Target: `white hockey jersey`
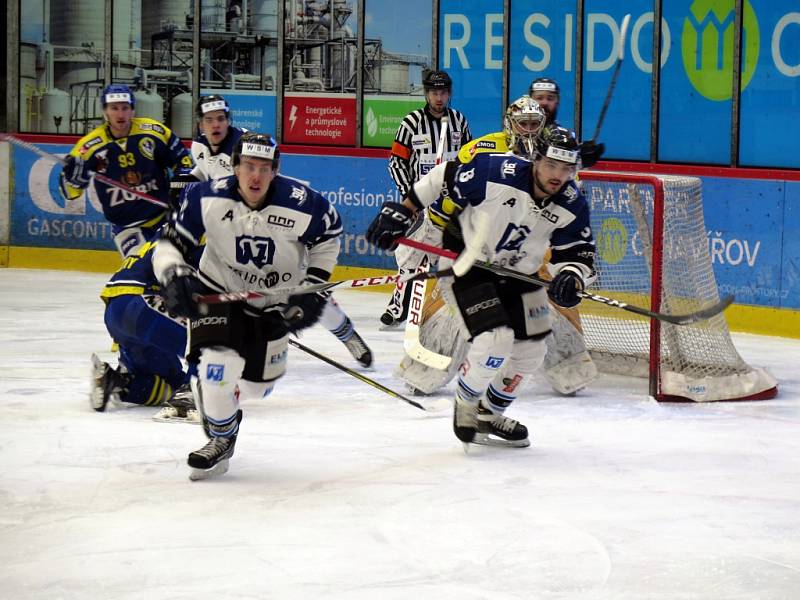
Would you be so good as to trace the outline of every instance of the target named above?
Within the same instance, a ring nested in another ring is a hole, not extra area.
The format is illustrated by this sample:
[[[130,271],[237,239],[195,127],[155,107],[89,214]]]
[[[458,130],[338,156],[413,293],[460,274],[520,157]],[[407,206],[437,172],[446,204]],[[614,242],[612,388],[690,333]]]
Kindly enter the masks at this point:
[[[229,176],[233,174],[232,155],[237,142],[247,130],[242,128],[230,126],[227,134],[220,144],[216,152],[213,151],[207,138],[201,131],[193,141],[191,147],[191,153],[194,160],[195,166],[191,173],[198,181],[205,181]]]
[[[308,272],[327,278],[333,270],[339,251],[342,223],[336,210],[321,194],[292,178],[277,174],[270,186],[264,206],[258,210],[249,209],[237,191],[237,180],[234,176],[191,185],[184,193],[180,211],[173,215],[171,223],[184,246],[185,255],[206,242],[198,268],[201,280],[212,289],[219,291],[278,291],[282,288],[300,285]],[[289,295],[277,293],[268,300],[253,300],[251,305],[261,308],[285,302]],[[160,279],[166,268],[157,248],[155,261]]]
[[[479,223],[485,219],[488,225],[488,232],[480,251],[479,259],[530,274],[536,273],[542,264],[547,249],[552,247],[551,270],[555,274],[567,265],[577,269],[588,284],[594,277],[595,246],[590,224],[588,203],[575,183],[570,181],[557,193],[543,201],[533,199],[533,170],[530,162],[522,158],[505,154],[479,154],[469,163],[459,166],[456,172],[452,199],[457,206],[458,221],[466,244],[475,239]],[[436,201],[438,195],[429,193],[429,186],[423,177],[414,187],[413,198],[425,205]]]

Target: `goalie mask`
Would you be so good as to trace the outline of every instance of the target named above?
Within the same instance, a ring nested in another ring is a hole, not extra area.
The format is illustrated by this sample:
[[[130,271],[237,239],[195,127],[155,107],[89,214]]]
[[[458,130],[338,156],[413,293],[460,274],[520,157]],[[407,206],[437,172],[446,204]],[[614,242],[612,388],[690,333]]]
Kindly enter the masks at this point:
[[[528,96],[523,96],[514,101],[506,110],[504,121],[504,131],[508,139],[508,146],[511,151],[530,160],[535,159],[538,137],[546,120],[546,115],[537,102]]]
[[[234,167],[238,166],[242,156],[246,156],[266,160],[272,161],[272,165],[273,171],[277,172],[279,167],[280,153],[276,140],[269,134],[261,134],[249,132],[241,136],[234,149],[232,157],[232,163]]]

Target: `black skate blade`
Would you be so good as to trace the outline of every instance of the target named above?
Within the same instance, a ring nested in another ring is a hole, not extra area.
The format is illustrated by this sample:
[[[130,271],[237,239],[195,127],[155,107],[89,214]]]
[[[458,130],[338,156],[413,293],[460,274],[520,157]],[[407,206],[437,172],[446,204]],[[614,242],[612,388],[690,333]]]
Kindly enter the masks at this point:
[[[493,447],[502,447],[523,448],[531,446],[528,438],[521,440],[508,440],[492,436],[490,434],[476,433],[472,443],[478,445]]]
[[[209,469],[204,469],[192,468],[189,475],[189,479],[192,481],[199,481],[217,477],[227,473],[229,466],[229,459],[224,459]]]

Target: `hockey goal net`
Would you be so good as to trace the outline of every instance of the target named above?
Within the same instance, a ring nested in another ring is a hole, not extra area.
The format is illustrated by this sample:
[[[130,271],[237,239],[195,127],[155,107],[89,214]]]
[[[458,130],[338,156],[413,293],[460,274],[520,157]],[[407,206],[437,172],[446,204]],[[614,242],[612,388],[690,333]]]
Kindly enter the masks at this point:
[[[657,311],[679,314],[695,311],[715,303],[719,298],[708,247],[703,213],[701,181],[695,177],[632,174],[582,171],[583,192],[590,204],[592,225],[597,245],[597,278],[592,291]],[[754,400],[772,398],[777,394],[777,383],[765,370],[746,365],[733,344],[724,313],[705,321],[687,326],[671,325],[592,302],[582,302],[581,319],[587,346],[600,371],[649,377],[651,396],[662,401]]]

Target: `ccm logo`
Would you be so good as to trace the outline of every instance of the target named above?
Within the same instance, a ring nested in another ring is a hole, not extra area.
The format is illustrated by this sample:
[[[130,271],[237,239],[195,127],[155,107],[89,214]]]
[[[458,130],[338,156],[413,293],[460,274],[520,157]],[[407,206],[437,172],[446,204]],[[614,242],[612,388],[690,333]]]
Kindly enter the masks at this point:
[[[465,311],[467,315],[472,315],[479,311],[494,307],[500,304],[499,298],[493,298],[479,303],[469,307],[467,307]]]
[[[193,320],[191,324],[193,329],[202,326],[227,325],[228,319],[227,317],[215,316],[210,316],[208,317],[202,317],[198,319]]]

